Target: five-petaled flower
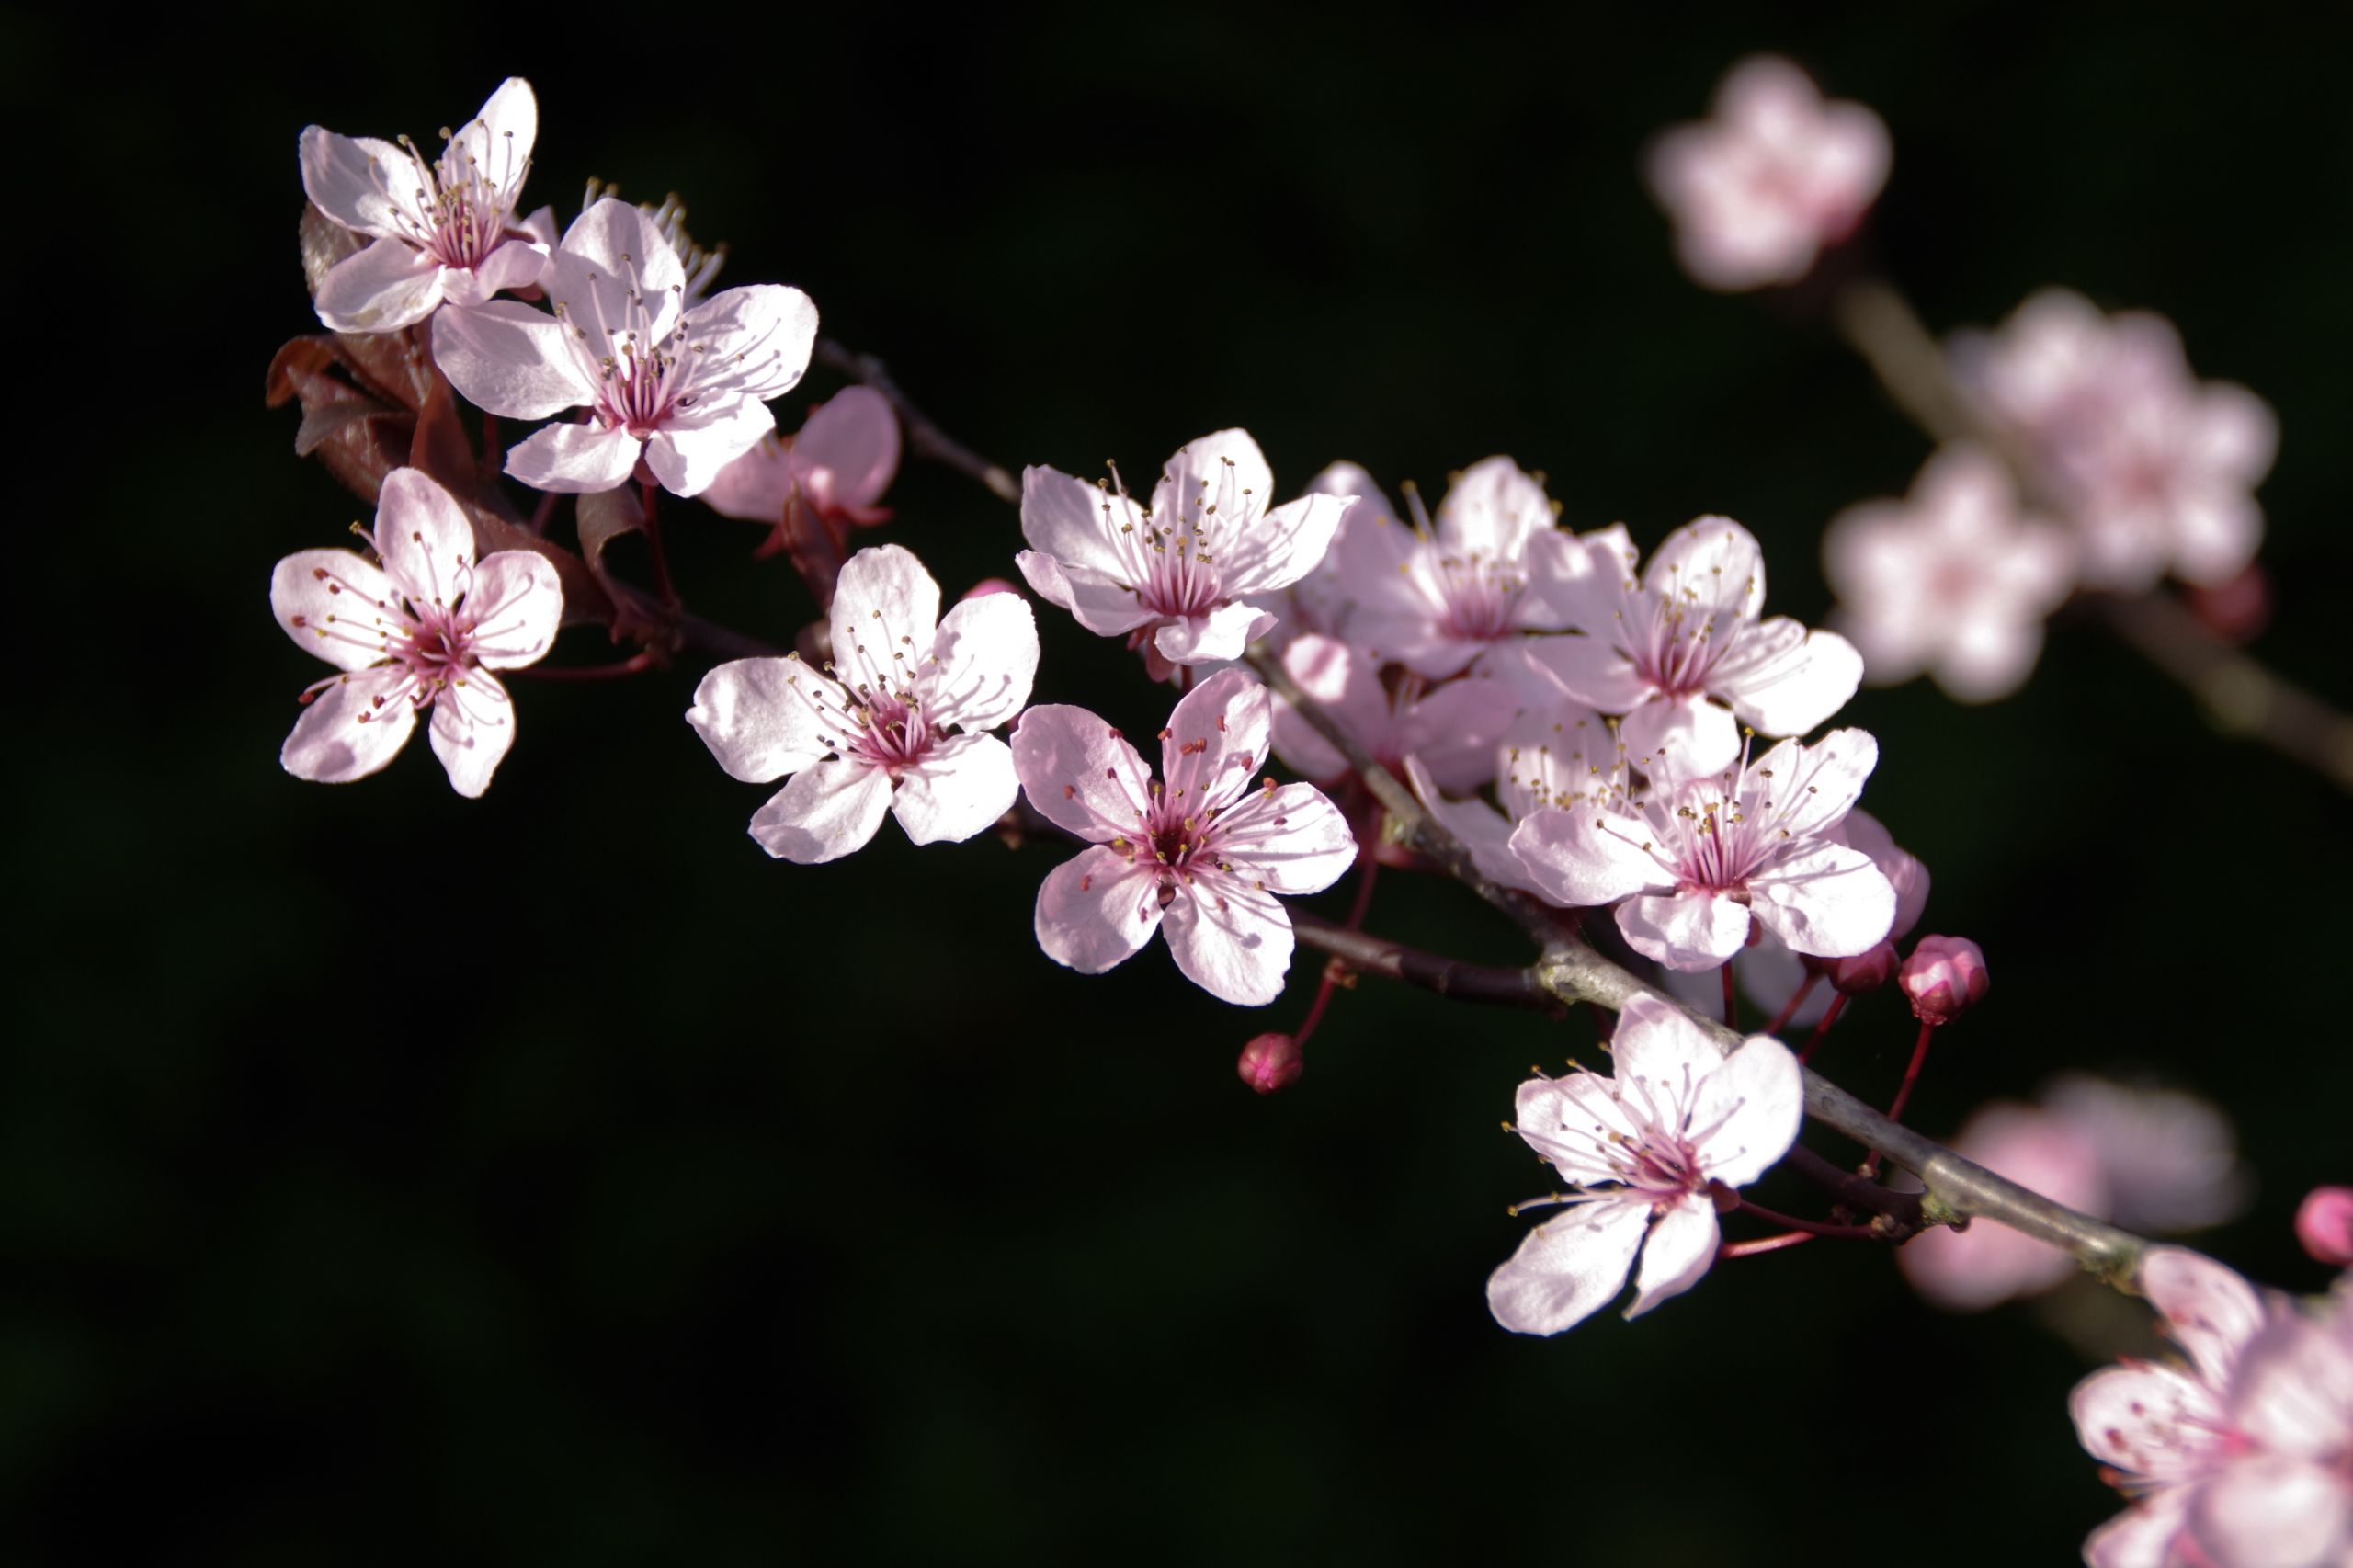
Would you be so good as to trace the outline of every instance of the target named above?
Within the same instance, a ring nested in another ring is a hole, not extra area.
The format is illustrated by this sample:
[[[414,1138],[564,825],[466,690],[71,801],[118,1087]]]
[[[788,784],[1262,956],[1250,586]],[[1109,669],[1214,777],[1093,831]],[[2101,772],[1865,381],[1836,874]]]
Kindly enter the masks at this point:
[[[432,338],[436,361],[460,393],[491,414],[532,420],[585,405],[586,421],[548,425],[509,451],[506,472],[534,488],[564,494],[608,491],[631,477],[641,459],[664,487],[681,496],[696,495],[776,426],[766,403],[796,386],[808,365],[818,324],[815,307],[800,290],[775,284],[727,290],[691,308],[682,305],[685,274],[680,259],[652,216],[610,197],[593,203],[568,230],[540,278],[554,313],[504,300],[437,316]]]
[[[272,574],[271,607],[289,636],[340,671],[305,691],[307,708],[280,751],[286,771],[311,781],[348,782],[382,769],[405,743],[420,712],[431,709],[430,744],[460,794],[480,797],[514,738],[511,699],[493,672],[532,665],[549,650],[562,619],[562,591],[552,564],[531,551],[500,551],[477,561],[472,527],[442,487],[416,470],[400,469],[386,476],[371,536],[381,566],[343,550],[308,550],[280,560]]]
[[[1776,56],[1745,59],[1726,75],[1716,93],[1711,120],[1677,127],[1660,137],[1650,152],[1645,171],[1654,194],[1676,222],[1677,255],[1695,280],[1718,290],[1739,290],[1797,281],[1810,272],[1820,252],[1850,235],[1884,183],[1891,160],[1890,136],[1878,116],[1862,104],[1826,100],[1801,69]]]
[[[1542,896],[1570,908],[1620,902],[1619,925],[1632,948],[1672,969],[1711,969],[1731,959],[1749,940],[1753,916],[1797,953],[1836,958],[1863,952],[1886,937],[1897,911],[1894,888],[1869,854],[1847,845],[1837,832],[1877,760],[1878,744],[1868,733],[1846,728],[1810,746],[1785,741],[1755,761],[1718,777],[1688,779],[1638,798],[1597,793],[1534,812],[1520,822],[1509,842]]]
[[[478,116],[449,135],[441,158],[429,163],[405,136],[397,145],[372,138],[348,138],[312,125],[301,133],[300,160],[304,187],[313,204],[335,222],[375,242],[335,266],[320,282],[315,305],[323,323],[339,332],[379,332],[398,329],[424,319],[443,302],[462,306],[486,304],[498,290],[524,288],[539,278],[544,250],[514,216],[537,132],[536,102],[527,81],[510,77],[495,90]]]
[[[860,551],[844,564],[831,608],[832,660],[822,673],[796,656],[745,659],[720,665],[702,679],[687,716],[728,774],[749,783],[791,778],[751,820],[750,834],[773,856],[806,864],[831,861],[865,846],[889,810],[915,845],[970,839],[1006,813],[1019,790],[1006,743],[984,733],[1014,718],[1027,702],[1040,652],[1029,603],[1010,593],[969,597],[940,617],[938,585],[909,551],[889,544]]]
[[[1269,696],[1245,671],[1228,668],[1181,699],[1164,731],[1162,778],[1154,780],[1133,746],[1097,716],[1076,707],[1051,705],[1029,710],[1013,739],[1013,756],[1027,798],[1048,820],[1094,846],[1050,874],[1040,890],[1035,916],[1037,937],[1050,958],[1086,973],[1099,973],[1123,961],[1162,929],[1182,972],[1229,1003],[1260,1006],[1279,995],[1295,942],[1290,917],[1273,895],[1317,892],[1340,878],[1356,857],[1357,845],[1340,811],[1313,786],[1258,779],[1272,733]]]
[[[1753,1036],[1725,1055],[1690,1018],[1664,999],[1637,994],[1623,1007],[1610,1043],[1612,1077],[1580,1069],[1562,1078],[1532,1078],[1518,1090],[1515,1131],[1573,1187],[1552,1199],[1568,1209],[1530,1233],[1490,1278],[1487,1297],[1497,1322],[1515,1332],[1552,1335],[1574,1325],[1614,1299],[1641,1255],[1636,1297],[1624,1314],[1630,1319],[1696,1284],[1713,1261],[1719,1239],[1716,1194],[1753,1183],[1789,1151],[1800,1127],[1803,1093],[1800,1067],[1785,1045],[1768,1036]]]
[[[1119,488],[1091,485],[1048,466],[1025,471],[1020,519],[1029,548],[1016,560],[1033,589],[1098,635],[1129,635],[1131,646],[1142,646],[1154,679],[1166,679],[1176,666],[1238,658],[1247,642],[1272,629],[1275,616],[1243,600],[1289,587],[1321,562],[1353,497],[1315,493],[1271,508],[1272,471],[1246,431],[1219,431],[1181,447],[1162,472],[1148,512]]]
[[[1540,639],[1531,648],[1571,697],[1605,713],[1624,715],[1622,733],[1632,762],[1659,776],[1712,774],[1733,764],[1741,753],[1740,723],[1773,737],[1801,734],[1828,719],[1852,697],[1862,678],[1863,658],[1846,639],[1783,617],[1759,620],[1766,585],[1762,552],[1753,536],[1728,517],[1704,517],[1677,530],[1656,548],[1639,580],[1633,574],[1636,552],[1623,528],[1615,526],[1579,540],[1593,565],[1570,622],[1586,635]]]

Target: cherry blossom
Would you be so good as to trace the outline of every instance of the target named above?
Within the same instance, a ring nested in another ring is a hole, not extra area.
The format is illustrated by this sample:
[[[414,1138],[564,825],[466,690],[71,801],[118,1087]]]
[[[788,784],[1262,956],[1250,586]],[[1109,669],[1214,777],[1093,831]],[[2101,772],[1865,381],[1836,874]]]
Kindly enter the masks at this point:
[[[728,290],[692,308],[681,308],[685,272],[677,256],[651,216],[618,199],[597,200],[571,227],[540,278],[554,313],[504,301],[439,314],[434,327],[434,357],[450,381],[472,403],[500,415],[536,420],[581,405],[592,411],[586,421],[548,425],[509,451],[506,472],[537,489],[565,493],[600,492],[620,485],[644,464],[664,487],[681,496],[695,496],[775,427],[767,402],[792,389],[806,369],[818,326],[815,307],[798,289],[764,284]]]
[[[1013,738],[1014,761],[1029,801],[1051,822],[1093,846],[1047,876],[1036,902],[1036,934],[1048,956],[1084,973],[1100,973],[1127,960],[1160,929],[1184,975],[1217,997],[1241,1005],[1262,1005],[1279,995],[1294,946],[1290,919],[1274,895],[1316,892],[1339,879],[1355,858],[1357,845],[1339,810],[1312,785],[1253,782],[1267,759],[1272,724],[1269,695],[1243,670],[1227,668],[1183,697],[1161,733],[1163,767],[1156,781],[1121,733],[1085,709],[1050,704],[1029,710]]]
[[[900,460],[901,436],[897,416],[887,398],[870,387],[852,384],[813,410],[798,433],[788,439],[770,433],[722,470],[699,499],[723,516],[777,526],[788,503],[797,498],[831,527],[870,526],[888,520],[891,512],[876,505],[894,476]]]
[[[1129,635],[1131,646],[1142,647],[1154,679],[1166,679],[1176,666],[1233,659],[1274,625],[1274,616],[1245,600],[1290,586],[1321,561],[1352,498],[1314,493],[1271,509],[1272,472],[1254,439],[1236,428],[1201,437],[1178,449],[1161,474],[1149,511],[1138,507],[1120,486],[1089,484],[1049,467],[1032,466],[1024,472],[1021,519],[1029,550],[1017,553],[1017,563],[1034,590],[1098,635]]]
[[[1729,292],[1797,281],[1812,270],[1819,252],[1850,235],[1886,181],[1892,149],[1885,125],[1869,108],[1848,101],[1827,101],[1802,70],[1778,56],[1754,56],[1740,62],[1719,85],[1710,120],[1674,128],[1658,138],[1646,157],[1646,175],[1654,195],[1676,222],[1677,256],[1696,281]]]
[[[1636,555],[1623,528],[1613,527],[1580,540],[1592,563],[1588,585],[1569,621],[1586,635],[1540,639],[1532,649],[1570,696],[1606,713],[1624,714],[1622,733],[1633,762],[1655,774],[1702,775],[1722,770],[1741,754],[1740,723],[1769,736],[1799,735],[1830,718],[1856,692],[1862,672],[1862,656],[1844,638],[1782,618],[1758,620],[1766,588],[1762,553],[1752,535],[1730,518],[1711,516],[1680,528],[1655,549],[1639,581],[1633,575]]]
[[[2017,689],[2030,670],[2041,647],[2043,620],[2072,591],[2075,562],[2072,539],[2057,526],[2020,509],[2008,466],[1981,448],[1959,444],[1943,449],[1918,475],[1907,500],[1870,502],[1847,510],[1834,519],[1824,541],[1824,569],[1842,603],[1835,622],[1859,647],[1872,684],[1897,684],[1927,669],[1948,694],[1963,702],[1993,701]]]
[[[1488,1301],[1498,1324],[1516,1332],[1551,1335],[1572,1327],[1614,1299],[1641,1258],[1629,1319],[1694,1286],[1711,1264],[1719,1240],[1715,1195],[1751,1184],[1787,1153],[1800,1130],[1803,1093],[1800,1068],[1787,1047],[1767,1036],[1752,1036],[1726,1055],[1685,1014],[1660,998],[1637,994],[1621,1011],[1611,1041],[1612,1076],[1579,1070],[1561,1078],[1535,1078],[1519,1086],[1515,1131],[1572,1186],[1554,1199],[1567,1210],[1531,1233],[1488,1282]]]
[[[1246,596],[1243,600],[1272,618],[1274,624],[1260,633],[1278,653],[1287,649],[1290,640],[1302,634],[1341,637],[1353,608],[1338,564],[1351,548],[1346,543],[1353,531],[1391,527],[1396,512],[1366,470],[1352,461],[1341,460],[1329,464],[1308,483],[1304,494],[1337,496],[1356,503],[1343,512],[1323,558],[1306,574],[1287,587]]]
[[[1913,1238],[1896,1256],[1906,1279],[1930,1302],[1951,1312],[1973,1312],[2048,1289],[2075,1272],[2075,1261],[2063,1251],[1991,1221],[1978,1220],[1965,1231],[1937,1228]],[[2076,1124],[2033,1105],[2002,1100],[1979,1108],[1950,1142],[1955,1153],[2070,1208],[2099,1216],[2109,1210],[2107,1183],[2097,1147]]]
[[[1475,796],[1465,800],[1449,799],[1424,756],[1405,756],[1403,769],[1425,808],[1465,846],[1479,871],[1494,882],[1538,894],[1541,887],[1511,845],[1518,824],[1538,812],[1591,802],[1615,810],[1628,809],[1629,777],[1615,730],[1589,710],[1561,697],[1554,687],[1542,700],[1529,701],[1489,754],[1477,784],[1493,784],[1494,804]]]
[[[748,783],[791,778],[753,818],[749,833],[770,855],[804,864],[831,862],[871,840],[887,809],[915,845],[970,839],[1003,816],[1018,795],[1012,756],[1003,741],[983,733],[1014,719],[1028,699],[1040,654],[1033,613],[1018,596],[995,594],[965,599],[941,617],[939,586],[912,553],[895,544],[858,551],[843,566],[830,613],[832,660],[822,673],[794,655],[731,661],[704,676],[687,716],[727,773]]]
[[[2079,294],[2052,288],[2029,298],[1997,333],[1956,333],[1948,347],[1954,371],[1986,423],[2030,460],[2036,483],[2075,527],[2080,543],[2080,578],[2088,586],[2119,591],[2145,590],[2169,571],[2195,585],[2220,586],[2247,567],[2260,540],[2263,517],[2251,494],[2271,467],[2277,446],[2277,423],[2268,405],[2242,386],[2196,380],[2175,327],[2162,317],[2142,311],[2106,316]]]
[[[1336,625],[1351,642],[1432,679],[1447,678],[1528,631],[1557,631],[1568,625],[1573,596],[1592,569],[1586,554],[1554,521],[1556,510],[1539,480],[1501,455],[1484,460],[1455,476],[1432,524],[1415,492],[1407,495],[1416,521],[1411,529],[1390,523],[1385,514],[1366,512],[1369,527],[1349,527],[1332,552]]]
[[[514,739],[510,695],[493,672],[534,664],[551,648],[563,613],[560,583],[550,562],[529,551],[498,551],[477,561],[472,526],[446,491],[417,470],[399,469],[385,477],[372,533],[363,533],[381,564],[344,550],[310,550],[282,559],[272,573],[271,603],[278,622],[300,645],[338,668],[303,694],[307,708],[281,749],[281,766],[297,778],[333,784],[354,780],[381,770],[407,741],[418,715],[430,709],[429,744],[460,795],[480,797]]]
[[[1837,832],[1877,760],[1877,743],[1868,733],[1836,730],[1812,746],[1785,741],[1755,761],[1713,778],[1684,779],[1637,796],[1590,796],[1535,812],[1521,821],[1509,842],[1544,898],[1571,908],[1617,903],[1620,928],[1635,949],[1672,969],[1711,969],[1727,960],[1749,939],[1753,917],[1798,953],[1834,958],[1863,952],[1887,937],[1896,910],[1895,890],[1869,855],[1842,842]]]
[[[463,306],[484,305],[498,290],[526,288],[540,277],[545,249],[516,217],[520,189],[530,164],[537,126],[536,99],[527,81],[510,77],[494,91],[477,117],[449,134],[442,156],[429,163],[405,136],[396,144],[371,138],[347,138],[313,124],[300,138],[300,161],[305,192],[321,213],[375,242],[334,266],[320,282],[315,302],[322,322],[339,332],[389,332],[421,321],[444,302]]]
[[[2267,1301],[2235,1273],[2192,1252],[2161,1247],[2142,1260],[2142,1288],[2189,1358],[2188,1367],[2130,1362],[2095,1373],[2077,1386],[2069,1402],[2080,1439],[2133,1505],[2086,1540],[2083,1556],[2095,1568],[2169,1568],[2194,1563],[2220,1568],[2336,1568],[2353,1558],[2353,1298],[2341,1291],[2316,1312],[2302,1312],[2278,1297]]]
[[[1291,640],[1282,654],[1285,669],[1304,693],[1384,767],[1398,771],[1408,755],[1419,757],[1438,788],[1458,790],[1476,787],[1493,778],[1495,744],[1521,710],[1518,697],[1501,681],[1475,678],[1454,681],[1426,690],[1420,677],[1407,674],[1392,689],[1384,687],[1372,656],[1336,639],[1311,633]],[[1337,779],[1350,771],[1347,760],[1287,702],[1275,699],[1275,753],[1299,774],[1321,783]]]

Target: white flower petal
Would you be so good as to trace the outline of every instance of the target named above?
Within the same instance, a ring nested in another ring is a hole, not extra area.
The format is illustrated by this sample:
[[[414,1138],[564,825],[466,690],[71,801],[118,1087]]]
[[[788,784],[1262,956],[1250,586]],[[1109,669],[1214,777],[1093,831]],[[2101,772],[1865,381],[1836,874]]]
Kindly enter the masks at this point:
[[[1497,1324],[1513,1332],[1549,1335],[1569,1329],[1608,1303],[1622,1289],[1649,1226],[1649,1204],[1628,1198],[1580,1203],[1529,1233],[1510,1258],[1491,1276],[1487,1290],[1489,1305]]]
[[[936,739],[920,761],[900,772],[891,809],[912,843],[962,842],[987,829],[1014,806],[1020,788],[1009,748],[994,735],[964,734]]]
[[[802,864],[825,863],[853,852],[871,840],[892,801],[892,780],[882,769],[860,759],[839,757],[803,768],[752,818],[749,832],[771,856]]]

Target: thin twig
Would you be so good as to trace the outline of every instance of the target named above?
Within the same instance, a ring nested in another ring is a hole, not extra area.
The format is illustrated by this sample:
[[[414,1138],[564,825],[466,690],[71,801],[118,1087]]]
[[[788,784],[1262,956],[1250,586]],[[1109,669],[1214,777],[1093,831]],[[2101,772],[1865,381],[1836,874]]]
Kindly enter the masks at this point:
[[[858,353],[832,339],[819,338],[813,355],[820,363],[876,391],[891,403],[899,418],[908,444],[920,456],[966,474],[1008,504],[1019,504],[1020,484],[1007,470],[986,460],[947,435],[912,403],[891,377],[882,362],[873,356]]]
[[[1339,958],[1354,970],[1381,974],[1453,999],[1563,1014],[1566,1008],[1540,983],[1532,969],[1477,964],[1444,958],[1332,922],[1296,909],[1290,913],[1295,934],[1300,942]]]

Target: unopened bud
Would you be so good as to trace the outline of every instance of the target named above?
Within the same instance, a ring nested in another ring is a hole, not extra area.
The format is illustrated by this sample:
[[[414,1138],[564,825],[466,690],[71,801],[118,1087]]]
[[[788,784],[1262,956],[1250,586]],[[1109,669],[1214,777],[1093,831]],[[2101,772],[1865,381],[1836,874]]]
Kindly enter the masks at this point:
[[[2353,1187],[2320,1187],[2308,1193],[2300,1205],[2294,1221],[2298,1240],[2311,1256],[2322,1263],[2339,1267],[2353,1266]]]
[[[2211,587],[2191,586],[2184,592],[2187,604],[2200,621],[2221,640],[2236,645],[2250,642],[2263,631],[2270,619],[2271,597],[2267,575],[2260,564],[2251,564],[2235,577]]]
[[[1304,1061],[1302,1046],[1290,1034],[1271,1032],[1254,1037],[1244,1048],[1236,1063],[1238,1076],[1261,1096],[1275,1093],[1297,1080],[1303,1070]]]
[[[977,582],[961,597],[961,602],[995,594],[1010,594],[1018,596],[1019,590],[1017,585],[1006,580],[999,577],[989,577]]]
[[[1859,995],[1882,987],[1895,977],[1899,961],[1893,944],[1883,941],[1863,953],[1828,960],[1825,972],[1836,989],[1847,995]]]
[[[1973,940],[1930,935],[1920,939],[1899,971],[1899,983],[1909,998],[1915,1017],[1936,1026],[1948,1023],[1984,997],[1990,983],[1983,954]]]

